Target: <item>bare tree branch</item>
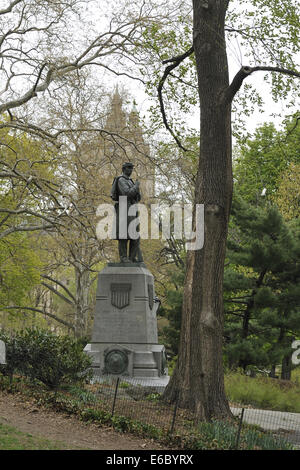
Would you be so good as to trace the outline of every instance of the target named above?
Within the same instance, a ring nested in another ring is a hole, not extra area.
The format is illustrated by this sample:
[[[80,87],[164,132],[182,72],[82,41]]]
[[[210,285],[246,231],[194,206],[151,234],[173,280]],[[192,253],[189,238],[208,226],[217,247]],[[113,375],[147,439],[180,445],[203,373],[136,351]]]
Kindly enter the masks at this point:
[[[42,275],[40,276],[51,281],[62,287],[73,300],[75,304],[76,302],[76,300],[74,296],[66,286],[61,282],[56,279],[53,279],[51,276],[47,275]]]
[[[4,231],[0,234],[0,240],[4,238],[12,233],[17,232],[40,231],[54,229],[54,225],[52,224],[37,225],[21,224],[19,225],[10,227],[10,228]]]
[[[288,75],[295,77],[300,77],[300,73],[296,71],[278,67],[266,66],[257,66],[255,67],[243,66],[235,76],[232,81],[230,85],[224,94],[224,103],[230,103],[233,99],[241,87],[244,79],[248,77],[253,73],[257,71],[263,71],[280,73]]]
[[[111,61],[107,62],[105,58],[131,58],[131,51],[136,47],[140,34],[140,26],[146,21],[142,13],[142,7],[138,17],[131,16],[124,21],[115,21],[115,29],[110,25],[108,31],[100,34],[95,32],[95,37],[84,46],[78,53],[69,41],[69,52],[65,52],[60,46],[60,38],[59,33],[66,26],[68,17],[67,13],[73,11],[74,1],[68,0],[56,6],[55,2],[45,2],[45,6],[41,3],[36,9],[25,1],[23,9],[16,13],[17,24],[14,24],[15,18],[8,17],[7,22],[3,20],[2,33],[0,40],[0,59],[1,81],[3,85],[2,94],[8,92],[7,97],[0,105],[0,114],[6,111],[23,106],[39,94],[49,89],[51,83],[60,82],[66,75],[90,65],[96,65],[104,68],[117,75],[124,75],[134,79],[143,80],[133,76],[126,70],[117,70],[112,66]],[[15,0],[10,3],[8,7],[0,10],[0,14],[9,13],[19,3],[24,0]],[[14,91],[12,82],[20,76],[29,78],[23,82],[23,89],[18,85]],[[49,50],[43,48],[45,44],[51,42],[54,38],[58,39],[53,43],[53,59],[49,59]],[[43,17],[43,8],[47,9],[47,3],[52,13]],[[41,36],[35,36],[33,44],[31,33],[34,31],[40,32]],[[24,87],[28,88],[25,92]]]
[[[28,310],[44,314],[44,315],[49,317],[64,325],[73,330],[74,330],[74,326],[70,323],[65,321],[65,320],[59,318],[55,315],[43,309],[43,310],[38,308],[30,307],[12,306],[4,307],[6,306],[1,306],[1,309],[6,310],[17,310],[15,309],[22,310]]]
[[[170,63],[172,64],[167,66],[157,88],[160,107],[164,124],[166,128],[172,136],[178,145],[182,150],[186,152],[187,150],[182,144],[171,128],[169,124],[166,116],[163,98],[162,93],[163,87],[168,77],[171,73],[173,69],[180,65],[180,63],[188,57],[194,52],[193,45],[190,49],[181,55],[163,61],[164,64],[172,62]]]
[[[22,214],[30,215],[35,217],[40,218],[48,222],[52,225],[54,226],[57,222],[57,221],[49,219],[49,218],[42,214],[31,210],[26,208],[22,209],[18,209],[14,210],[6,208],[1,208],[0,206],[0,213],[6,213],[10,215],[24,215]],[[1,177],[1,173],[0,175]]]
[[[59,297],[63,300],[69,304],[73,306],[74,305],[73,302],[58,291],[55,288],[44,282],[40,282],[42,283],[40,284],[44,286]]]

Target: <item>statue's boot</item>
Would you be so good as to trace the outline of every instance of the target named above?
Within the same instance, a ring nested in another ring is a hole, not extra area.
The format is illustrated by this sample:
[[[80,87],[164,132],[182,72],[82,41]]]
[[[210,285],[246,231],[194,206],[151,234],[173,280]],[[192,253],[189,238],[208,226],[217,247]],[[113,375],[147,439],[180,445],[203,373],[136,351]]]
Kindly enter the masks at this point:
[[[133,262],[143,262],[143,258],[142,253],[140,247],[140,239],[136,239],[138,240],[130,240],[129,255],[130,260]]]
[[[119,246],[118,244],[119,251],[119,255],[121,263],[122,262],[130,262],[130,261],[127,255],[127,241],[126,239],[124,240],[119,240]]]

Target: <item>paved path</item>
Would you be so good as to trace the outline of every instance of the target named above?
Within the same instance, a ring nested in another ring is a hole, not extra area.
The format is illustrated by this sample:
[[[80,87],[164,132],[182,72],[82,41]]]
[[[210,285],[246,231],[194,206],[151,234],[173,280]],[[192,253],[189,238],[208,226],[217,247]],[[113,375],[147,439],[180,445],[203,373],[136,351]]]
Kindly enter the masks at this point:
[[[300,413],[293,413],[277,411],[259,409],[245,408],[244,411],[243,422],[250,424],[255,424],[261,426],[263,429],[272,431],[280,435],[292,443],[296,445],[297,448],[300,448]],[[242,408],[236,408],[232,407],[231,409],[234,415],[241,415]]]

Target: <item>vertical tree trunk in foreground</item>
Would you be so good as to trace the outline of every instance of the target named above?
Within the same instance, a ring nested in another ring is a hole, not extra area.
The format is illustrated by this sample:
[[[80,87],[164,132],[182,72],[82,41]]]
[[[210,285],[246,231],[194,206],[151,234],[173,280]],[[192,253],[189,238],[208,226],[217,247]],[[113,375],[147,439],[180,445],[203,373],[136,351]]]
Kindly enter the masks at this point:
[[[200,154],[195,196],[195,204],[204,204],[205,218],[204,247],[200,250],[189,252],[187,266],[178,363],[165,393],[165,398],[172,400],[179,396],[179,405],[191,409],[201,420],[209,420],[213,417],[225,417],[230,415],[229,405],[225,395],[222,353],[223,333],[223,277],[227,232],[232,194],[231,133],[231,105],[225,98],[225,92],[228,88],[229,84],[224,25],[228,1],[224,0],[205,1],[194,0],[194,50],[197,68],[201,118],[200,127]]]
[[[75,310],[74,327],[75,337],[80,338],[87,334],[88,316],[90,308],[89,303],[89,296],[91,284],[90,279],[90,272],[83,264],[77,261],[75,269],[75,300],[76,298],[75,306]]]

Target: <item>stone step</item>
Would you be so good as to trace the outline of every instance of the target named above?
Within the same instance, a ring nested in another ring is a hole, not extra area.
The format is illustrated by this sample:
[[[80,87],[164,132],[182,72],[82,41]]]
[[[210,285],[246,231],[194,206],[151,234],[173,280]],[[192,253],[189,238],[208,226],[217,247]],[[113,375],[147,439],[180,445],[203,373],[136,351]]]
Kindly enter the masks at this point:
[[[133,370],[133,377],[141,377],[139,378],[148,377],[159,377],[158,370],[159,369],[142,368],[138,368],[134,367]]]
[[[133,364],[133,368],[146,369],[156,369],[157,365],[153,354],[151,351],[134,351]]]

